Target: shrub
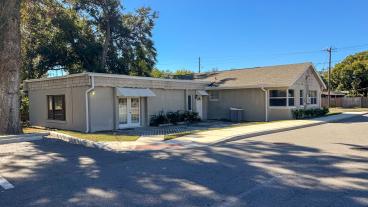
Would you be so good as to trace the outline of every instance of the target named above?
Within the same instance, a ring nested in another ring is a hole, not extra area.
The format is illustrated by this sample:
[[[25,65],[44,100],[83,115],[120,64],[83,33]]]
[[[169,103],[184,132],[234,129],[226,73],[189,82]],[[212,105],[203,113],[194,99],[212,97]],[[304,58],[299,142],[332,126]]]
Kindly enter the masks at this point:
[[[168,112],[166,115],[170,123],[176,124],[181,121],[182,121],[181,118],[180,112],[178,111],[176,112]]]
[[[150,121],[150,125],[153,126],[157,126],[161,124],[165,124],[169,123],[169,119],[168,118],[166,115],[162,110],[161,112],[158,112],[160,113],[156,115],[152,115]]]
[[[191,122],[191,123],[193,122],[197,122],[201,120],[197,112],[185,111],[184,114],[184,121]]]
[[[295,119],[299,119],[310,118],[318,117],[326,115],[329,111],[329,109],[328,108],[324,108],[320,109],[321,108],[316,108],[314,109],[297,109],[292,111],[293,116]]]
[[[20,108],[20,112],[21,122],[26,125],[29,120],[29,98],[27,96],[23,96],[21,100]]]
[[[201,120],[197,112],[184,111],[168,112],[165,114],[162,110],[160,113],[156,115],[152,115],[150,121],[150,125],[153,126],[158,126],[161,124],[165,124],[169,123],[176,124],[179,122],[189,122],[191,123],[196,122]]]

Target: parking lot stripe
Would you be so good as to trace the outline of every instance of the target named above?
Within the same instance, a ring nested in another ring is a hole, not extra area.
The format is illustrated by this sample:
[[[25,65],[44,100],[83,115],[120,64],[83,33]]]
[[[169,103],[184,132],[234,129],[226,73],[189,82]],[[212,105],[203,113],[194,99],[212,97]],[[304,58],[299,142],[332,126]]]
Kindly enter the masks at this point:
[[[6,190],[14,188],[15,187],[4,178],[0,176],[0,186],[4,188]]]

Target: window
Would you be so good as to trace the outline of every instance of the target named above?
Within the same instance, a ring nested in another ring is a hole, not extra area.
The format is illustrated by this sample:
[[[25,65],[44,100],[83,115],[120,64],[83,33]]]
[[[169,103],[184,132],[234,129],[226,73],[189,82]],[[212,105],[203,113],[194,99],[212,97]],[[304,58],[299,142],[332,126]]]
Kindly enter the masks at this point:
[[[299,97],[300,101],[299,99],[300,103],[301,106],[304,105],[304,91],[302,90],[300,90]]]
[[[47,95],[48,109],[48,119],[53,120],[60,120],[64,121],[65,119],[65,95],[49,95],[48,97]]]
[[[295,95],[294,90],[290,89],[288,90],[270,90],[269,93],[269,104],[270,106],[279,107],[294,106],[295,104]]]
[[[290,89],[288,91],[288,106],[294,106],[294,90]]]
[[[270,99],[270,106],[287,106],[287,97],[286,90],[270,90],[270,95],[269,93]]]
[[[209,91],[208,95],[209,93],[209,100],[212,101],[218,101],[219,99],[219,91]]]
[[[309,103],[313,105],[316,105],[317,103],[317,91],[309,91],[308,97],[309,99]]]
[[[187,100],[187,109],[188,111],[192,111],[192,95],[188,95]]]

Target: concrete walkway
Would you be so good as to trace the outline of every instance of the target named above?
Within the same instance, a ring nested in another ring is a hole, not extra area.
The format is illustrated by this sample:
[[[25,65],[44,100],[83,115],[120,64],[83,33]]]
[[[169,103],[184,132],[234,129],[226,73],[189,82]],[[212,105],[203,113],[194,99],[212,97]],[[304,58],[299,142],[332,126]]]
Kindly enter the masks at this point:
[[[225,142],[228,142],[246,138],[256,136],[268,134],[285,131],[328,123],[350,118],[368,113],[366,112],[346,112],[341,114],[328,116],[314,119],[304,120],[294,120],[278,121],[274,122],[251,125],[230,127],[214,130],[203,131],[171,140],[165,142],[168,144],[177,144],[190,146],[193,145],[213,145]]]
[[[234,126],[211,130],[205,130],[189,135],[166,141],[165,142],[163,136],[143,136],[134,142],[103,142],[104,145],[116,151],[139,150],[158,150],[168,148],[172,149],[175,148],[192,148],[218,144],[256,136],[291,130],[301,128],[308,127],[341,120],[351,118],[355,116],[359,116],[368,113],[366,112],[347,112],[341,114],[306,120],[293,120],[279,121],[249,125]]]

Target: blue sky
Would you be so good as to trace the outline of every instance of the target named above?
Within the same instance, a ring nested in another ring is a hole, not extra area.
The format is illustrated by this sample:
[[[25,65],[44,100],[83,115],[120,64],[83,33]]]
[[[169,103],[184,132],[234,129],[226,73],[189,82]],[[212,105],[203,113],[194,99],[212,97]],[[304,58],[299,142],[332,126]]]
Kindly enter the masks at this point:
[[[280,64],[294,63],[311,61],[320,69],[327,68],[328,57],[326,52],[318,51],[331,46],[342,49],[334,51],[332,60],[335,63],[350,54],[368,49],[368,0],[363,0],[232,0],[124,0],[123,4],[128,12],[142,6],[149,6],[154,10],[160,12],[154,32],[155,45],[158,52],[158,59],[157,68],[167,70],[186,69],[198,71],[198,57],[201,56],[202,62],[202,71],[209,71],[215,68],[220,70]]]

